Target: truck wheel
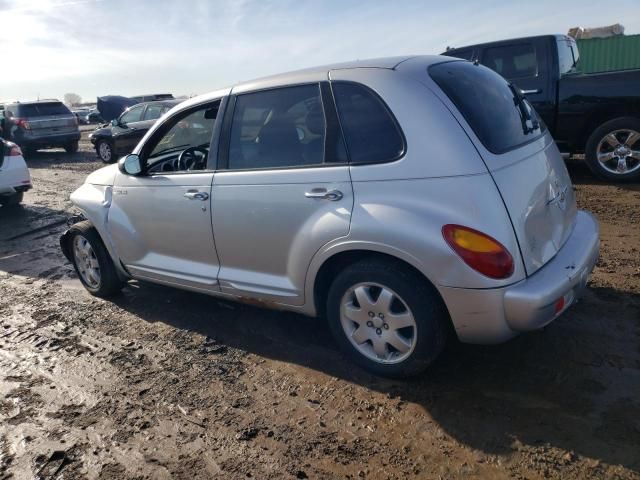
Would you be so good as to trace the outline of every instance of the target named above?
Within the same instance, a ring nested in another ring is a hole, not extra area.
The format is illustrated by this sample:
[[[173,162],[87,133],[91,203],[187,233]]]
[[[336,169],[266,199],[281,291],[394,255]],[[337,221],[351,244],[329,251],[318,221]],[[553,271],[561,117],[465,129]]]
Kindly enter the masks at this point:
[[[18,207],[23,200],[24,192],[18,192],[8,196],[0,196],[0,204],[4,207]]]
[[[76,141],[69,144],[68,144],[64,147],[67,153],[72,154],[77,152],[79,148],[79,142]]]
[[[608,121],[596,129],[590,136],[587,142],[585,150],[586,163],[594,174],[604,179],[616,182],[626,182],[640,179],[640,119],[631,117],[622,117]]]
[[[100,140],[96,145],[96,151],[100,159],[105,163],[113,163],[113,150],[112,146],[108,141],[104,140]]]
[[[433,287],[418,275],[401,265],[391,262],[375,260],[364,260],[347,267],[336,277],[329,290],[327,301],[327,313],[329,325],[336,340],[342,349],[354,362],[376,374],[389,377],[404,377],[418,374],[426,369],[435,359],[445,346],[447,335],[448,313],[441,299]]]
[[[109,297],[120,291],[125,283],[118,276],[110,256],[97,231],[88,220],[76,224],[71,227],[68,235],[69,249],[74,267],[84,287],[93,295],[99,297]]]

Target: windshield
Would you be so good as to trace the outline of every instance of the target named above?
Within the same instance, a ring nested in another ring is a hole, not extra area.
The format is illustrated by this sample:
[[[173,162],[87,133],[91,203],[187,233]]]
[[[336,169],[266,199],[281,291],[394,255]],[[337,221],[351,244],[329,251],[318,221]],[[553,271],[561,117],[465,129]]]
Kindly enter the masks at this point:
[[[518,147],[542,135],[545,128],[531,105],[522,95],[519,89],[508,82],[494,71],[484,66],[462,61],[453,61],[434,65],[429,70],[429,74],[459,110],[484,146],[493,153],[499,154]]]

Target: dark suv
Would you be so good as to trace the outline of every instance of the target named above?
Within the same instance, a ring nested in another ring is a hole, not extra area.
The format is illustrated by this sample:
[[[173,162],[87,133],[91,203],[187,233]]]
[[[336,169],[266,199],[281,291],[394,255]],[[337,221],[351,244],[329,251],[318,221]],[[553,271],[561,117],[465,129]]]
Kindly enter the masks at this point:
[[[56,148],[61,147],[71,154],[77,151],[80,134],[76,117],[62,102],[55,100],[43,100],[31,102],[18,102],[5,105],[4,134],[6,138],[18,144],[26,156],[40,148]]]

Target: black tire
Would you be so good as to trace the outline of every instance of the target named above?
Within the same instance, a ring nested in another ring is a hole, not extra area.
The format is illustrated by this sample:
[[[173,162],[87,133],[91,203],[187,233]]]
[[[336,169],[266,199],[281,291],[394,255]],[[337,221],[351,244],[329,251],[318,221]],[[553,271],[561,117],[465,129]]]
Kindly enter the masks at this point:
[[[396,378],[412,376],[423,372],[440,354],[446,343],[450,321],[447,309],[434,287],[418,274],[402,264],[391,261],[381,261],[376,259],[360,261],[347,267],[337,275],[328,292],[326,310],[330,328],[339,346],[355,363],[377,375]],[[369,358],[355,348],[347,336],[341,324],[341,301],[349,289],[358,284],[369,282],[387,287],[399,295],[414,316],[416,327],[415,346],[407,358],[397,363],[382,363]]]
[[[34,147],[26,146],[20,146],[21,150],[23,154],[23,158],[27,159],[28,158],[32,157],[37,151],[38,150]]]
[[[99,140],[96,144],[96,152],[101,161],[105,163],[109,164],[114,162],[114,155],[113,146],[110,141],[104,140]]]
[[[588,138],[585,148],[585,159],[590,170],[597,176],[605,180],[616,182],[628,182],[640,180],[640,168],[628,173],[620,173],[608,171],[598,160],[597,155],[598,146],[610,133],[622,130],[633,130],[640,133],[640,119],[632,117],[621,117],[606,122],[594,130]],[[633,143],[633,150],[640,150],[640,140]]]
[[[64,148],[65,148],[66,152],[72,154],[77,152],[79,148],[79,142],[76,141],[66,145]]]
[[[112,296],[120,291],[126,283],[119,278],[112,260],[97,231],[89,221],[83,221],[73,225],[69,230],[68,239],[68,248],[75,270],[80,280],[89,293],[95,296],[104,298]],[[74,239],[79,236],[84,237],[89,243],[94,253],[99,266],[100,274],[100,280],[98,285],[94,286],[88,284],[81,273],[74,252]]]
[[[18,192],[8,196],[0,196],[0,205],[6,208],[14,208],[18,207],[23,200],[24,194],[23,192]]]

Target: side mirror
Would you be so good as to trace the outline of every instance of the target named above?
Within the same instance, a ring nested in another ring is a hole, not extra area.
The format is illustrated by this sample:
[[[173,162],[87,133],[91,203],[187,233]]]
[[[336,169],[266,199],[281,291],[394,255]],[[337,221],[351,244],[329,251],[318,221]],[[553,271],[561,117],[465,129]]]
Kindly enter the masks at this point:
[[[110,125],[113,126],[118,126],[119,124],[119,122],[117,118],[116,119],[112,119],[110,122]]]
[[[130,154],[118,160],[118,165],[121,172],[125,174],[134,176],[139,175],[142,171],[142,166],[141,161],[138,155],[134,154]]]

